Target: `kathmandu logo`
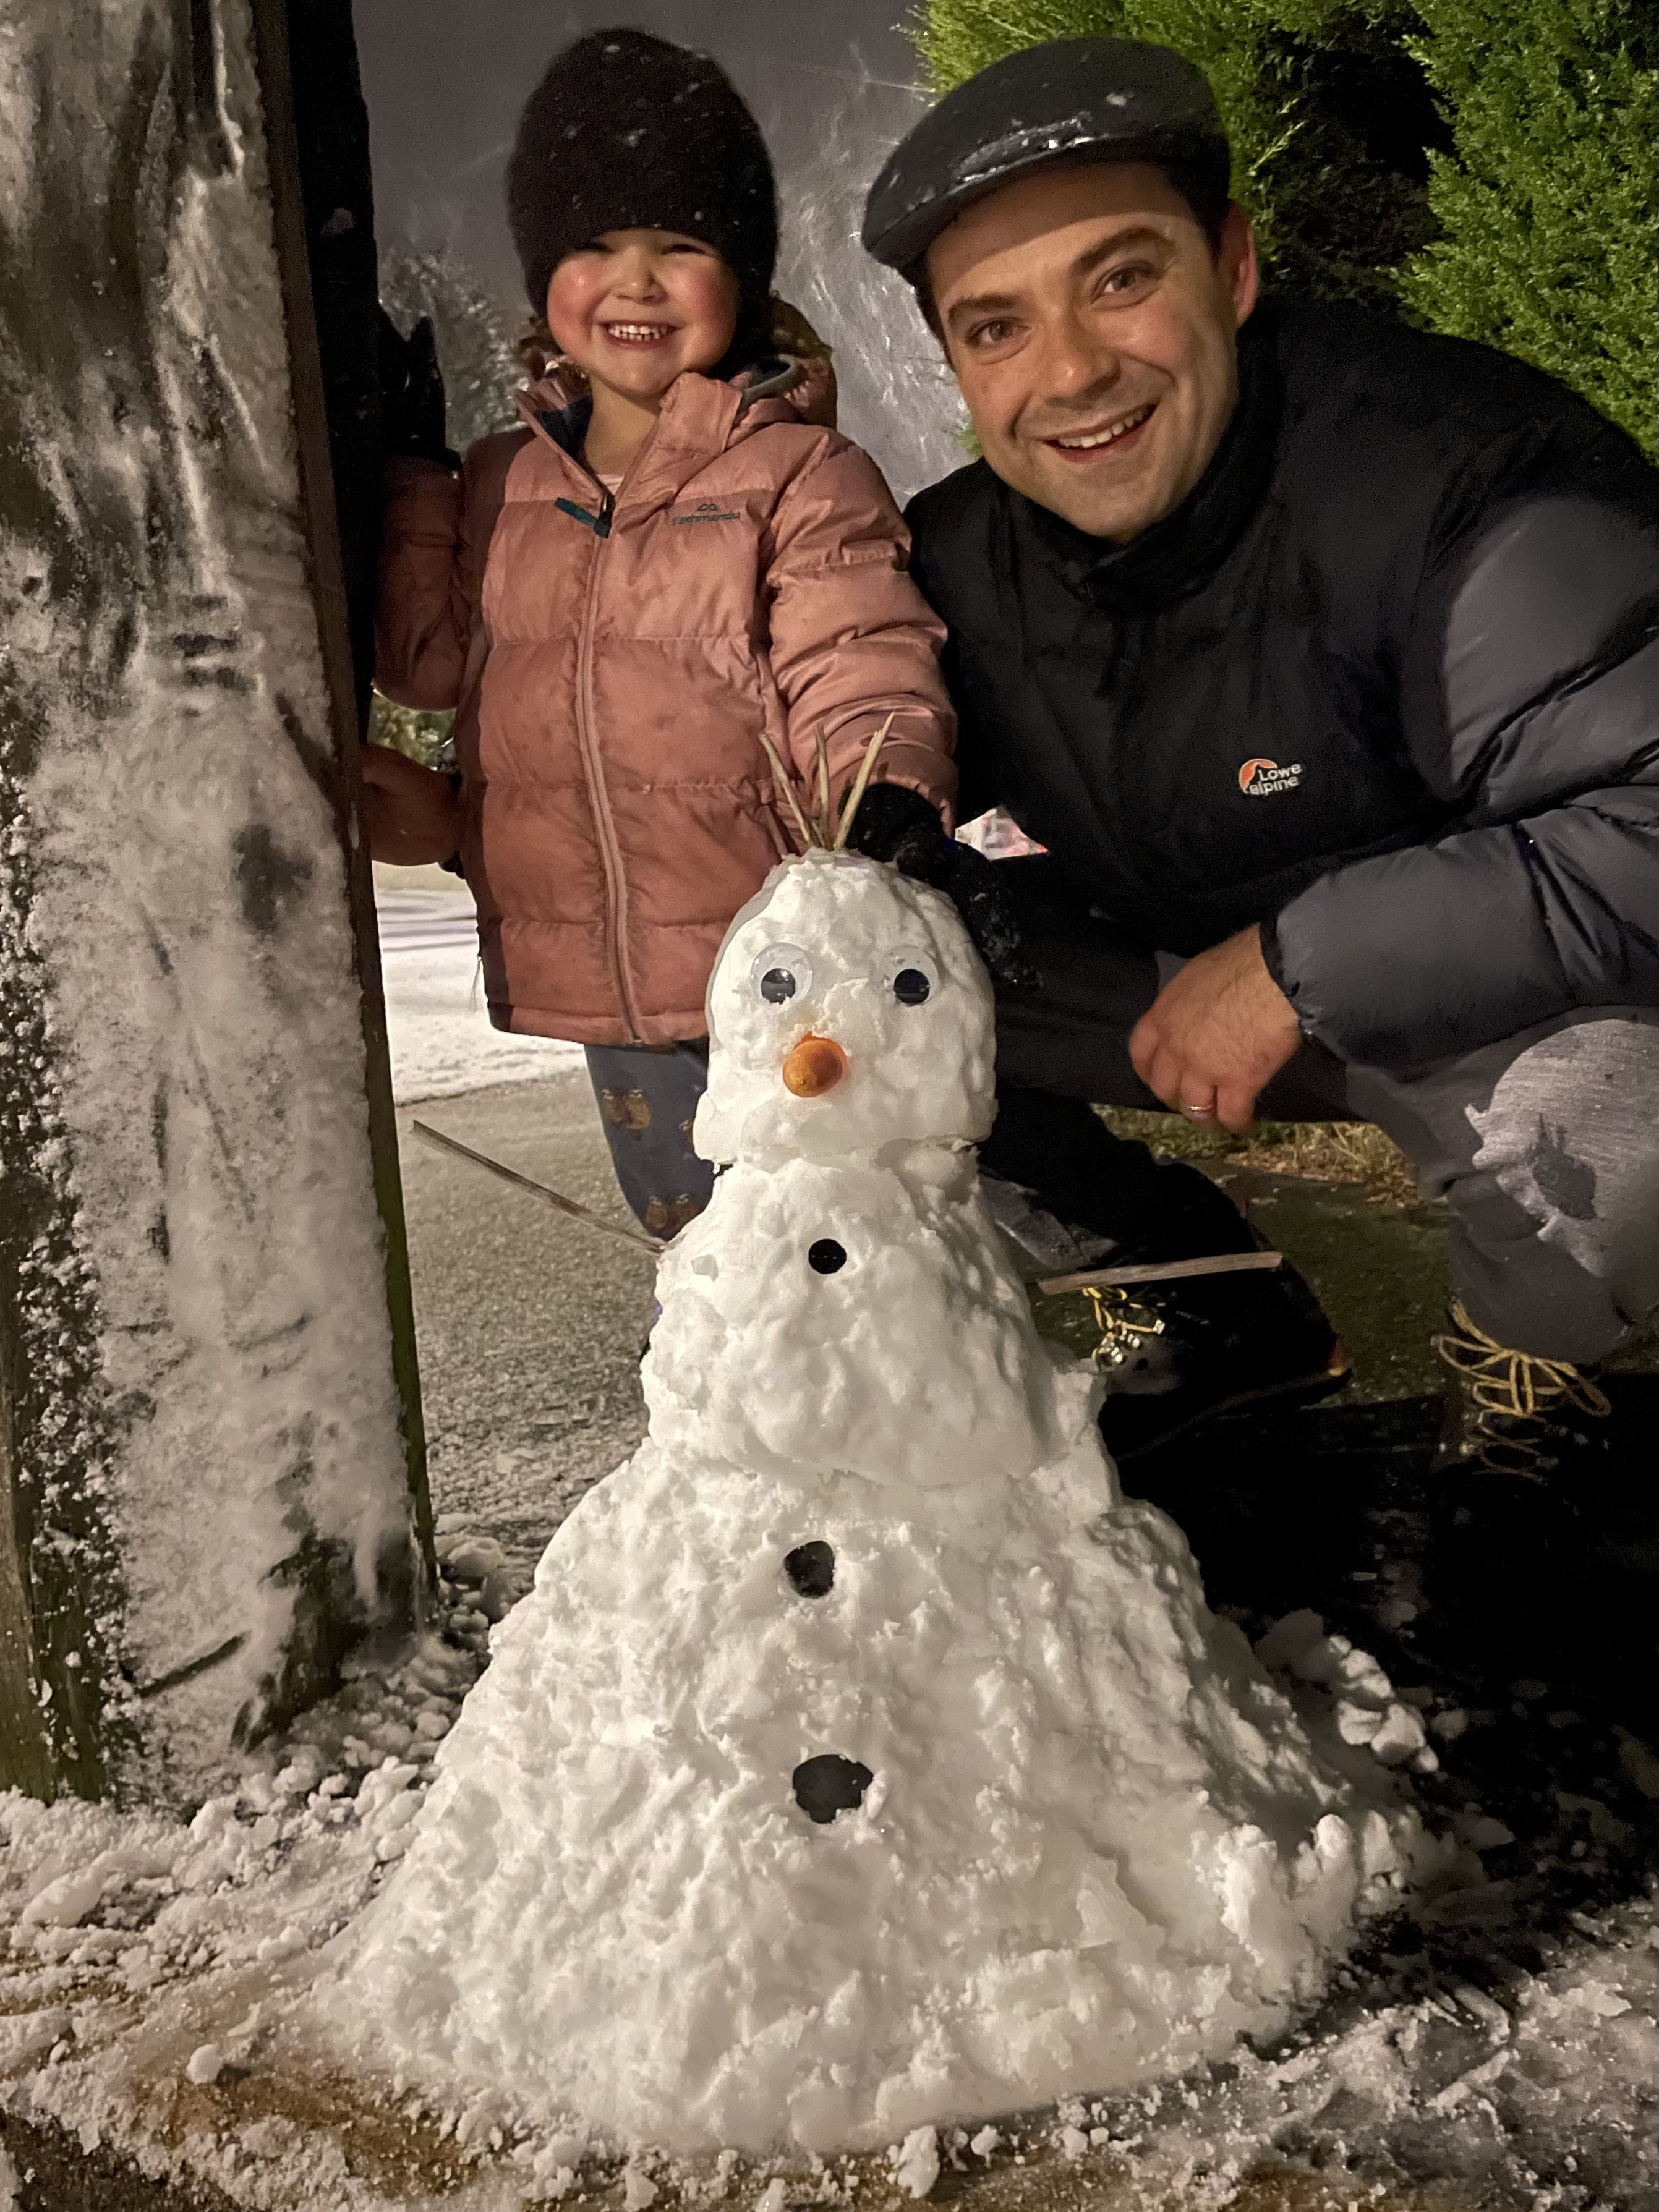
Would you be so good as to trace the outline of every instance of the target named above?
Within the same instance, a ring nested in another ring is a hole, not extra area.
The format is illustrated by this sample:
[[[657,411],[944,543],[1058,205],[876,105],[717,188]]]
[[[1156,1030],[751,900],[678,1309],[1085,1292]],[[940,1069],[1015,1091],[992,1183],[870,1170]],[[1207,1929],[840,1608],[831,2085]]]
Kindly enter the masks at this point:
[[[713,499],[702,501],[694,511],[672,517],[672,526],[686,526],[696,523],[725,521],[740,519],[736,510],[723,508]]]
[[[1297,763],[1283,766],[1264,757],[1247,760],[1240,768],[1237,779],[1240,791],[1249,798],[1265,798],[1295,790],[1300,784],[1304,764]]]

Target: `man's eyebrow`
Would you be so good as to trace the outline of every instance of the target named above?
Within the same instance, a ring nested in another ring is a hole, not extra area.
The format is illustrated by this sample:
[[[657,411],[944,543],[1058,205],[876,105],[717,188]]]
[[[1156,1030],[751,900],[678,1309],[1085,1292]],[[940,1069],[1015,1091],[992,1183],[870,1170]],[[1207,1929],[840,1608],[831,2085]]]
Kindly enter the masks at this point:
[[[977,313],[1006,311],[1018,305],[1018,295],[1012,294],[982,294],[966,297],[952,303],[948,312],[947,319],[953,320],[960,315]]]
[[[1164,233],[1151,225],[1138,225],[1111,234],[1082,252],[1072,264],[1072,276],[1087,276],[1118,252],[1128,248],[1152,245],[1167,248],[1170,241]],[[971,295],[952,302],[945,319],[952,325],[963,314],[1007,313],[1020,305],[1020,295],[1013,293],[991,293]]]
[[[1073,274],[1089,274],[1117,252],[1127,248],[1153,245],[1168,248],[1170,239],[1154,226],[1143,223],[1111,234],[1080,255],[1073,264]]]

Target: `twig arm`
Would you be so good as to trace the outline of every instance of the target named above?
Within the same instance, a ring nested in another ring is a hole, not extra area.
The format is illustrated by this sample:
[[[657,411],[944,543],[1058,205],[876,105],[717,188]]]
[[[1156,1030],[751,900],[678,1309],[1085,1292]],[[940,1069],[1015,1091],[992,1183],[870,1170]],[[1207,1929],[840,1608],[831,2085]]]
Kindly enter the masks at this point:
[[[1039,1280],[1036,1287],[1047,1296],[1096,1287],[1118,1286],[1138,1283],[1188,1279],[1236,1272],[1273,1269],[1283,1265],[1284,1255],[1274,1250],[1223,1255],[1171,1261],[1145,1263],[1081,1272]]]
[[[430,1145],[459,1157],[538,1197],[568,1216],[598,1230],[659,1255],[664,1248],[661,1243],[643,1231],[615,1222],[483,1153],[476,1151],[453,1137],[416,1119],[412,1123],[415,1133]]]

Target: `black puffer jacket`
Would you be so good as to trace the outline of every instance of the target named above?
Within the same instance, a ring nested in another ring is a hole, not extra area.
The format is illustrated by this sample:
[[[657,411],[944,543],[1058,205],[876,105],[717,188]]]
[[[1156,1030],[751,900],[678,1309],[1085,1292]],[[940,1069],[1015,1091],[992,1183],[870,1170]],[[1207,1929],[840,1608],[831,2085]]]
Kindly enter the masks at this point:
[[[962,814],[1003,804],[1088,901],[1145,946],[1189,955],[1254,922],[1305,1028],[1346,1059],[1401,1066],[1476,1048],[1576,1007],[1659,1002],[1659,479],[1626,437],[1553,380],[1499,354],[1333,308],[1262,309],[1242,337],[1240,406],[1212,465],[1179,511],[1123,549],[1085,535],[1009,489],[981,462],[918,495],[908,510],[918,581],[951,629],[946,669],[961,719]]]

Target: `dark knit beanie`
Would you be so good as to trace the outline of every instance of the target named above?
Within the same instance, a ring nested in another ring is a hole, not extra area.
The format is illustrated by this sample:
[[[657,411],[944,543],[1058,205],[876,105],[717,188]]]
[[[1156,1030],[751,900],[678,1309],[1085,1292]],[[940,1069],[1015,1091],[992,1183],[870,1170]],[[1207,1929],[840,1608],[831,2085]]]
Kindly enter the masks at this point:
[[[757,125],[724,72],[708,57],[637,30],[618,27],[586,35],[554,58],[523,110],[505,177],[508,218],[532,307],[542,313],[551,275],[562,258],[606,232],[641,227],[678,232],[715,248],[732,269],[740,286],[736,337],[717,374],[729,374],[771,351],[769,300],[778,239],[775,190],[771,162]]]

